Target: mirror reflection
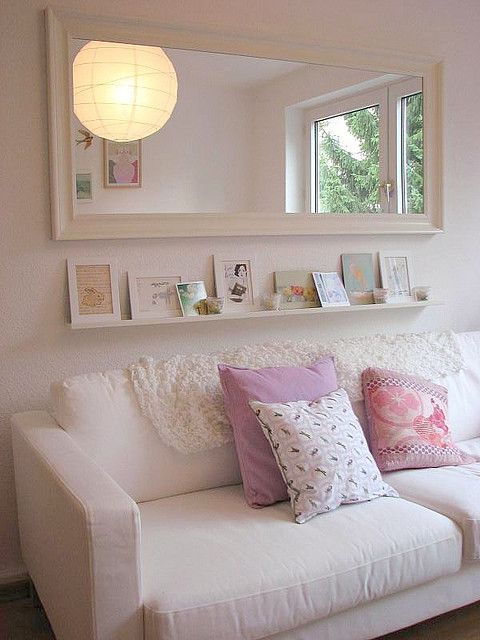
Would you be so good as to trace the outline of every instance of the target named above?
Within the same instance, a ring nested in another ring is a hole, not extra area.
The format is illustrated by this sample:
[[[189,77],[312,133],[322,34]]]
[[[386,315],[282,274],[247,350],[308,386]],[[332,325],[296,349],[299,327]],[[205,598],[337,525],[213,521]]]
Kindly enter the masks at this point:
[[[174,213],[310,212],[315,213],[424,213],[423,134],[422,78],[361,70],[233,55],[164,48],[178,76],[178,100],[172,115],[160,131],[139,142],[113,143],[94,136],[71,114],[74,197],[75,214]],[[73,40],[72,60],[86,41]]]

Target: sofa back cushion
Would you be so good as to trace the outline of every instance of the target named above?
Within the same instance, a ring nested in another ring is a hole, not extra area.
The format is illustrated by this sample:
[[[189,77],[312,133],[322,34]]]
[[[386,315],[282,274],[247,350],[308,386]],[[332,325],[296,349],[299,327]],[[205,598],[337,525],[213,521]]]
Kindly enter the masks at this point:
[[[461,349],[463,359],[466,367],[460,371],[438,379],[434,381],[448,389],[448,421],[452,438],[455,442],[459,442],[476,437],[480,437],[480,332],[457,333],[457,339]]]
[[[141,414],[130,378],[124,370],[114,370],[103,373],[95,373],[76,376],[52,385],[51,394],[55,418],[61,427],[71,435],[81,448],[103,468],[136,502],[141,502],[198,490],[239,483],[240,476],[233,444],[194,454],[186,455],[164,445],[149,421]]]
[[[238,483],[241,479],[233,444],[196,454],[186,455],[164,445],[149,421],[141,414],[129,375],[122,370],[76,376],[51,386],[55,419],[95,461],[108,472],[133,499],[139,502],[201,489]],[[449,423],[453,440],[457,442],[480,436],[480,332],[470,332],[457,335],[467,369],[435,381],[447,387],[449,396]],[[361,423],[365,425],[363,400],[351,403]]]

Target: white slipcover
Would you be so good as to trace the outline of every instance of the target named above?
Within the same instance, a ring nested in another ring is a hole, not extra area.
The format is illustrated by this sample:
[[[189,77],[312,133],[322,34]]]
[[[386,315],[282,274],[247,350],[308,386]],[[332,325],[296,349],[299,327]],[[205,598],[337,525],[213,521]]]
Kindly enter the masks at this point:
[[[252,640],[271,635],[457,571],[461,563],[461,532],[452,521],[438,514],[398,498],[379,498],[367,503],[341,506],[338,510],[315,518],[305,525],[294,524],[289,503],[283,503],[261,510],[253,510],[246,505],[240,486],[222,488],[163,499],[139,505],[142,525],[141,549],[145,619],[145,640],[213,640]]]
[[[461,350],[465,365],[465,369],[457,373],[448,375],[435,381],[448,389],[448,422],[454,442],[466,440],[480,436],[480,332],[467,332],[456,335]]]
[[[58,640],[143,640],[141,569],[138,561],[140,541],[140,520],[138,506],[115,482],[82,451],[69,435],[62,431],[48,413],[36,411],[13,416],[13,442],[19,523],[23,558],[45,608]]]
[[[478,471],[471,468],[427,470],[431,477],[414,496],[409,477],[419,471],[398,472],[397,489],[411,492],[410,501],[388,498],[343,507],[303,525],[294,524],[287,502],[261,510],[251,510],[244,502],[240,486],[224,486],[240,480],[232,447],[219,448],[201,454],[184,456],[164,446],[149,423],[140,414],[129,378],[121,371],[72,377],[52,388],[57,423],[45,412],[30,412],[13,416],[13,438],[22,553],[59,640],[278,640],[365,640],[480,599],[480,563],[461,563],[463,529],[464,558],[474,558],[478,535],[478,512],[473,495],[478,495]],[[465,370],[437,381],[449,389],[449,419],[455,441],[480,437],[480,332],[458,335],[467,366]],[[480,455],[480,439],[458,444]],[[428,503],[432,511],[415,502]]]
[[[463,532],[463,555],[465,560],[480,560],[480,461],[475,464],[434,468],[405,470],[387,473],[383,475],[384,479],[397,490],[402,498],[422,505],[454,520],[461,528]],[[457,443],[459,447],[471,454],[480,455],[480,437],[468,441]]]
[[[127,373],[121,369],[75,376],[51,386],[51,395],[56,421],[74,438],[76,443],[116,481],[137,503],[176,494],[229,484],[236,484],[241,480],[233,444],[190,455],[182,454],[163,443],[150,422],[141,414],[131,381]]]
[[[102,373],[91,373],[72,377],[51,386],[51,395],[54,415],[58,423],[69,433],[88,455],[107,471],[135,501],[141,502],[192,491],[241,482],[235,451],[232,444],[195,454],[185,455],[164,444],[149,421],[141,414],[129,375],[123,370],[113,370]],[[463,440],[480,435],[480,331],[457,335],[467,369],[437,380],[449,388],[449,418],[454,439]],[[363,402],[354,402],[354,408],[364,427],[365,421]]]

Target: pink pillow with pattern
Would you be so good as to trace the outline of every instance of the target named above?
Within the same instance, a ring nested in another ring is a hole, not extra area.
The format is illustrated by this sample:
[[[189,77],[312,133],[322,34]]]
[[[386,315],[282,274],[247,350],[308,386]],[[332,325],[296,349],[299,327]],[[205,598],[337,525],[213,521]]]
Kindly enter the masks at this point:
[[[451,438],[447,422],[447,389],[422,378],[383,369],[369,368],[362,373],[362,380],[369,431],[370,448],[380,470],[389,471],[398,469],[434,467],[468,464],[478,460],[456,447]]]

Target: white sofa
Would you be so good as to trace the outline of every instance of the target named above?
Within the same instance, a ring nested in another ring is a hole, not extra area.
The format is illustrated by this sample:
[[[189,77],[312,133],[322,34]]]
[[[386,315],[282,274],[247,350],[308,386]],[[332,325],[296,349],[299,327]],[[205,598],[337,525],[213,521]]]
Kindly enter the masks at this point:
[[[294,524],[288,502],[253,510],[244,502],[235,453],[231,445],[188,456],[165,446],[140,412],[128,375],[122,370],[73,377],[53,387],[54,415],[39,411],[17,414],[12,418],[19,519],[23,557],[58,640],[227,640],[248,639],[357,640],[373,638],[480,599],[480,465],[392,472],[384,477],[402,496],[345,506],[302,525]],[[449,417],[454,439],[471,452],[480,453],[480,332],[458,335],[467,368],[440,381],[449,388]]]

